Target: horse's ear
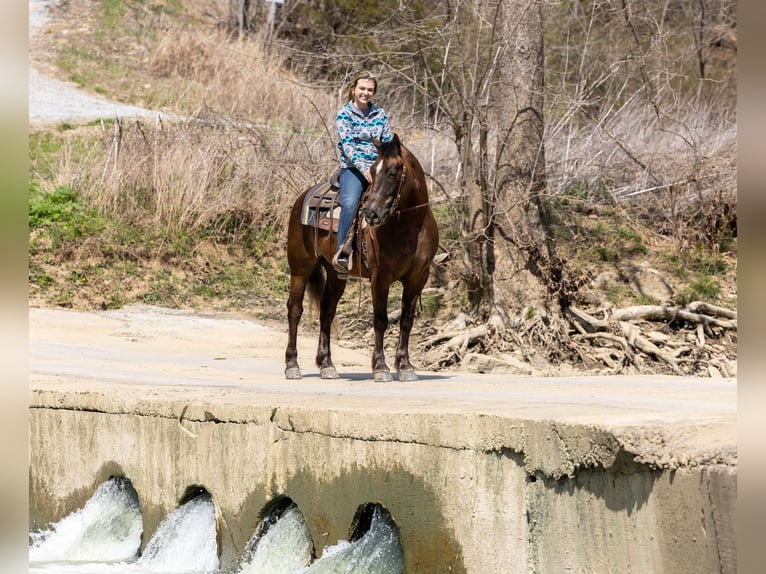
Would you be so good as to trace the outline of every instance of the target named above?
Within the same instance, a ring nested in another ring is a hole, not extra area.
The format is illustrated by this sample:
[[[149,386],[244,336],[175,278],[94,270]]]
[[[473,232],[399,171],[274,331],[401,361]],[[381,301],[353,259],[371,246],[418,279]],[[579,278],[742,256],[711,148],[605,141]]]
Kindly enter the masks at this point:
[[[386,142],[382,142],[376,138],[372,138],[372,141],[381,155],[388,156],[398,156],[401,152],[401,143],[397,134],[393,134],[392,139]]]

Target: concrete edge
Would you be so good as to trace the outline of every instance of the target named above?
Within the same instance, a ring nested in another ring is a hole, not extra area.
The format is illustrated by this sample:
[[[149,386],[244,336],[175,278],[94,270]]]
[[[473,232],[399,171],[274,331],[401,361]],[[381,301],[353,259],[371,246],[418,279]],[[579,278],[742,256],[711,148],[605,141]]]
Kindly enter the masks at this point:
[[[314,405],[286,404],[277,406],[240,401],[215,401],[188,393],[169,393],[166,387],[157,396],[143,395],[122,386],[105,391],[65,391],[31,388],[28,408],[99,412],[108,414],[176,419],[182,430],[185,422],[205,422],[215,424],[242,424],[271,425],[275,434],[312,433],[328,437],[367,441],[410,443],[450,449],[522,454],[527,474],[557,478],[572,477],[585,469],[604,469],[611,472],[630,473],[642,470],[674,470],[715,465],[737,468],[736,420],[720,420],[685,422],[674,421],[672,426],[653,424],[623,426],[587,424],[470,413],[395,412],[365,406],[364,411],[357,408],[319,408]],[[708,431],[714,425],[725,430],[711,435]]]

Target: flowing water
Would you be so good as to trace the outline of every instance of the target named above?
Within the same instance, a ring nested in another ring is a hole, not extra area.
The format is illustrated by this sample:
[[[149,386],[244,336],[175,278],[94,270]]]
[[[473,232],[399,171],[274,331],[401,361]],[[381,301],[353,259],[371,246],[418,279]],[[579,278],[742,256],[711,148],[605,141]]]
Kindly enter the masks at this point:
[[[124,479],[113,479],[101,485],[83,508],[74,512],[42,532],[30,533],[29,572],[33,574],[156,574],[163,573],[186,574],[401,574],[403,570],[403,554],[397,529],[388,513],[377,506],[373,508],[367,530],[352,541],[344,541],[323,549],[321,558],[312,561],[312,543],[311,534],[298,507],[290,501],[262,519],[236,566],[229,569],[220,569],[217,544],[215,506],[209,493],[201,489],[197,494],[165,517],[139,556],[142,522],[138,497],[130,482]]]
[[[399,536],[395,526],[388,516],[384,516],[379,507],[374,508],[370,529],[359,539],[352,543],[342,542],[332,547],[325,549],[324,555],[306,570],[306,574],[337,574],[342,573],[365,574],[401,574],[403,570],[403,556]]]
[[[243,564],[238,574],[258,574],[262,573],[277,574],[290,574],[303,571],[311,562],[311,552],[312,544],[311,535],[302,514],[295,504],[286,509],[272,524],[270,516],[265,516],[248,545],[248,549],[244,554],[242,560]]]

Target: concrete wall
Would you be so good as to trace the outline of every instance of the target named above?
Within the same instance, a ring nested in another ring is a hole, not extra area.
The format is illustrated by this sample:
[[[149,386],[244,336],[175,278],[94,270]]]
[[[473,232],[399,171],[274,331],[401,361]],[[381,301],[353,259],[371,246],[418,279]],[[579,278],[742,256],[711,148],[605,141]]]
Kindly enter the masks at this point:
[[[139,495],[144,517],[145,544],[163,517],[177,506],[190,485],[204,486],[212,495],[218,510],[223,565],[236,559],[253,532],[262,508],[277,496],[289,496],[298,504],[310,527],[317,551],[347,537],[355,512],[365,502],[379,502],[390,511],[400,530],[407,573],[645,572],[668,573],[736,572],[734,511],[736,494],[736,466],[720,460],[662,468],[662,464],[640,462],[640,457],[626,450],[626,439],[599,428],[464,414],[401,414],[249,405],[168,400],[143,401],[120,392],[99,394],[32,391],[30,407],[30,528],[40,527],[82,506],[100,483],[114,475],[129,477]]]

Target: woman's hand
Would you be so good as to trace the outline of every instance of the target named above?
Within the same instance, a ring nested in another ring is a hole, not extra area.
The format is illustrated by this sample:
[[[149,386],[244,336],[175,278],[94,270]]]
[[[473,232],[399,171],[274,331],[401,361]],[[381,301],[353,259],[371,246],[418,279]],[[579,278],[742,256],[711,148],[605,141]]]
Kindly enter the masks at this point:
[[[363,175],[367,181],[371,183],[372,181],[372,177],[369,169],[366,169],[363,173]]]

